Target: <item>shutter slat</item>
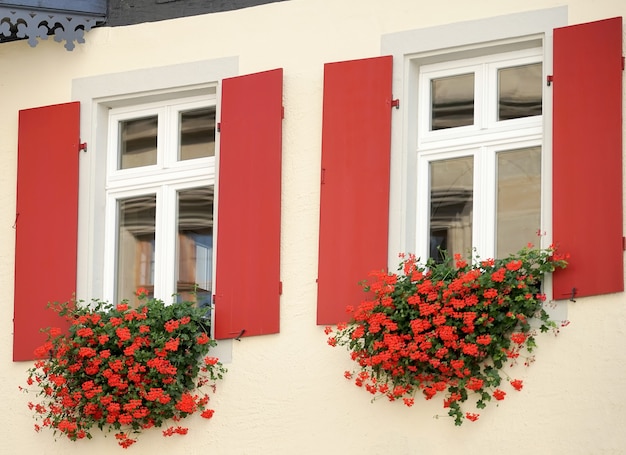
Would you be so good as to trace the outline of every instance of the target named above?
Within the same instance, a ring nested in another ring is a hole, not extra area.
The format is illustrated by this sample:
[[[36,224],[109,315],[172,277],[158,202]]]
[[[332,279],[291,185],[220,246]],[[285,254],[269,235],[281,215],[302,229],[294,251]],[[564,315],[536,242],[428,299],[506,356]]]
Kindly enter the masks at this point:
[[[624,290],[622,226],[622,18],[614,18],[595,22],[556,29],[554,33],[554,57],[553,168],[553,239],[560,252],[571,254],[569,267],[554,273],[554,299],[571,298],[574,287],[578,297],[619,292]]]
[[[215,337],[219,339],[274,333],[279,332],[281,180],[282,116],[282,68],[270,71],[225,79],[222,90],[218,187],[217,247],[215,301]]]
[[[14,341],[13,360],[18,361],[33,360],[35,348],[43,343],[45,337],[39,329],[54,326],[67,328],[67,323],[47,307],[48,302],[72,300],[76,287],[78,176],[79,139],[79,103],[75,102],[20,111],[19,116],[16,226],[14,310]]]
[[[369,271],[387,269],[391,117],[392,56],[325,64],[324,75],[320,217],[317,324],[334,324],[348,319],[345,310],[347,305],[357,305],[365,295],[359,282],[367,278]]]

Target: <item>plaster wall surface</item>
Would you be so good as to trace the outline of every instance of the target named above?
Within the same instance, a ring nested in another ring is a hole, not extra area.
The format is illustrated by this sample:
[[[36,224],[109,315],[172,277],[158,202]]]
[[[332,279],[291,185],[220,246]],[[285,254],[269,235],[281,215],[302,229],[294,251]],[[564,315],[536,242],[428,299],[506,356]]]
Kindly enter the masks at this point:
[[[412,408],[382,400],[371,403],[367,394],[342,377],[352,365],[346,352],[328,347],[322,328],[315,324],[323,72],[323,63],[376,56],[381,54],[381,38],[384,34],[566,5],[570,25],[626,14],[624,0],[586,1],[529,0],[522,2],[452,0],[442,3],[407,0],[292,0],[238,10],[122,27],[94,29],[86,35],[86,42],[70,52],[48,39],[32,49],[24,40],[0,45],[0,272],[0,403],[0,454],[111,454],[119,449],[112,434],[74,443],[64,440],[53,441],[51,432],[34,433],[32,416],[25,404],[35,396],[21,394],[17,387],[25,385],[27,362],[12,362],[13,272],[17,137],[17,114],[20,109],[71,101],[74,80],[96,76],[207,60],[237,57],[239,75],[280,67],[284,68],[284,98],[281,265],[281,329],[280,334],[247,338],[227,344],[229,371],[211,400],[216,415],[209,421],[194,417],[184,422],[191,429],[186,437],[163,438],[159,431],[146,432],[129,451],[139,454],[170,453],[237,455],[338,453],[372,455],[395,454],[505,453],[512,454],[626,454],[626,434],[623,430],[623,410],[626,403],[626,299],[624,293],[557,303],[571,323],[557,336],[539,336],[536,360],[530,369],[521,368],[511,373],[525,381],[522,392],[510,392],[502,403],[489,405],[477,422],[455,427],[439,403],[417,400]],[[54,220],[41,220],[41,230]]]

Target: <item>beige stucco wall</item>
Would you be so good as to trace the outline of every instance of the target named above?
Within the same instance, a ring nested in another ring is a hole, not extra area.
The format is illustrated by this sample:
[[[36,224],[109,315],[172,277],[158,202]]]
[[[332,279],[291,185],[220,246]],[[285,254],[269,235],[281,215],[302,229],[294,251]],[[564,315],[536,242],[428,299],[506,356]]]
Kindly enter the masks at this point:
[[[315,325],[323,63],[380,55],[382,34],[530,10],[567,5],[570,24],[626,14],[624,0],[574,1],[530,0],[519,2],[493,0],[426,2],[411,0],[293,0],[237,11],[127,27],[95,29],[86,35],[86,43],[69,52],[50,39],[31,49],[24,40],[0,45],[0,352],[0,454],[108,454],[119,450],[112,436],[74,443],[60,440],[55,443],[50,432],[35,433],[30,411],[25,407],[29,397],[18,392],[18,385],[24,385],[28,363],[12,363],[13,271],[17,133],[18,109],[71,101],[72,79],[221,57],[238,57],[240,74],[284,67],[283,184],[281,334],[249,338],[228,345],[229,371],[212,403],[217,412],[212,420],[187,419],[191,432],[185,437],[163,438],[157,430],[141,436],[139,443],[128,450],[135,453],[290,454],[407,454],[492,453],[581,454],[626,453],[626,434],[623,430],[623,409],[626,404],[626,299],[624,294],[582,299],[561,309],[572,323],[557,336],[540,336],[537,362],[515,374],[525,380],[522,393],[509,393],[500,406],[489,405],[478,422],[457,428],[447,418],[434,419],[435,414],[444,414],[439,402],[417,401],[413,409],[381,400],[371,404],[366,393],[343,379],[343,371],[351,366],[346,352],[327,347],[322,328]]]

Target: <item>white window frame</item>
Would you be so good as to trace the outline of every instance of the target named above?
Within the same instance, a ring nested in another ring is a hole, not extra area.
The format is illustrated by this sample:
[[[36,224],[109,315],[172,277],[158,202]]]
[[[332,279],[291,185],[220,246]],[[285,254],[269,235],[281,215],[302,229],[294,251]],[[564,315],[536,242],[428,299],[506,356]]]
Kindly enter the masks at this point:
[[[134,106],[145,106],[166,102],[174,104],[181,100],[187,102],[213,96],[217,107],[217,119],[219,119],[220,85],[222,79],[238,75],[238,57],[216,59],[171,65],[75,79],[72,84],[72,100],[81,102],[80,122],[81,140],[87,144],[87,152],[81,152],[79,163],[79,192],[77,297],[88,301],[92,299],[111,299],[112,292],[111,283],[106,281],[105,254],[107,195],[107,150],[110,139],[109,114],[112,109],[122,112],[125,107],[132,111]],[[172,167],[171,172],[184,174],[184,180],[194,181],[188,163],[183,161]],[[137,176],[139,185],[144,185],[143,192],[150,184],[149,177],[140,170],[142,177]],[[138,169],[129,169],[112,174],[111,189],[115,184],[115,179],[128,171],[129,175]],[[216,136],[215,169],[219,164],[219,135]],[[217,176],[214,172],[214,193],[217,199]],[[213,208],[217,214],[217,202]],[[200,173],[194,177],[202,178]]]
[[[81,141],[87,144],[87,152],[81,152],[79,160],[78,248],[77,267],[77,297],[86,301],[105,298],[104,285],[104,221],[106,202],[105,187],[106,173],[106,154],[108,139],[108,117],[110,109],[153,102],[198,96],[214,93],[217,107],[216,121],[220,120],[221,80],[239,75],[239,61],[237,57],[221,58],[79,78],[72,81],[72,101],[80,101],[80,123]],[[232,362],[232,340],[220,340],[214,354],[225,363]],[[218,213],[218,177],[216,174],[214,192],[215,197],[214,214]],[[216,138],[216,169],[219,165],[219,134]],[[214,227],[217,223],[217,215],[214,219]],[[214,245],[218,240],[215,233]]]
[[[567,7],[553,8],[395,33],[382,36],[381,55],[393,55],[393,76],[392,87],[393,97],[400,100],[400,110],[392,113],[390,209],[389,230],[388,266],[394,271],[397,266],[399,252],[416,252],[417,224],[418,215],[425,216],[418,207],[417,199],[418,171],[416,151],[418,147],[418,107],[419,67],[464,58],[483,58],[504,52],[535,48],[541,48],[544,80],[546,75],[552,74],[552,53],[553,29],[567,25]],[[547,246],[551,241],[551,140],[552,100],[544,88],[542,107],[543,134],[541,138],[542,154],[542,229],[548,234],[541,238],[541,246]]]
[[[492,89],[498,87],[497,74],[498,69],[534,63],[542,63],[542,50],[539,46],[526,49],[489,55],[477,58],[459,59],[439,63],[420,65],[418,77],[419,84],[417,125],[418,137],[417,150],[426,150],[431,148],[476,143],[480,144],[486,141],[506,140],[512,136],[523,136],[542,131],[542,118],[537,116],[497,121],[497,90]],[[466,126],[431,131],[430,126],[430,99],[422,96],[430,91],[430,81],[437,78],[470,73],[475,73],[474,90],[474,100],[483,102],[475,102],[474,124]]]
[[[133,296],[116,296],[117,258],[119,201],[127,198],[151,194],[156,194],[154,297],[167,302],[176,292],[176,241],[177,197],[179,191],[204,186],[213,186],[215,195],[215,156],[178,161],[179,116],[181,112],[207,107],[216,107],[215,89],[210,94],[177,99],[172,101],[162,101],[136,106],[128,106],[110,109],[108,121],[106,197],[104,249],[103,297],[109,301],[124,299],[132,299]],[[123,169],[118,169],[119,126],[121,121],[145,117],[158,115],[157,148],[157,160],[156,164]]]
[[[496,250],[496,153],[534,146],[542,146],[543,115],[497,121],[498,93],[497,73],[499,69],[535,63],[542,63],[542,48],[530,47],[525,49],[422,65],[418,66],[417,113],[417,147],[415,151],[417,164],[416,184],[415,255],[423,260],[429,257],[430,224],[423,214],[430,214],[430,184],[429,170],[432,162],[469,156],[473,157],[473,197],[472,246],[480,257],[495,257]],[[432,112],[431,83],[436,78],[474,73],[474,124],[437,130],[431,130]],[[539,43],[534,40],[526,40],[526,44]],[[463,51],[455,55],[463,57]]]

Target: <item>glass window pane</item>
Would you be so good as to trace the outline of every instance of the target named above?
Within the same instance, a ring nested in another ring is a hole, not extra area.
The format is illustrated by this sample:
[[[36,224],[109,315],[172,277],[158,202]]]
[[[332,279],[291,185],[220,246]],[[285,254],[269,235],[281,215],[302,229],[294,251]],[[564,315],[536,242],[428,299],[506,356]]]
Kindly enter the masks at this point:
[[[215,107],[206,108],[183,112],[180,115],[179,160],[186,160],[204,157],[215,156],[215,122],[216,114]]]
[[[532,147],[516,150],[497,153],[497,198],[496,229],[497,234],[496,247],[496,256],[501,258],[517,251],[528,244],[537,242],[537,231],[540,227],[541,170],[541,147]]]
[[[121,121],[119,125],[119,146],[118,169],[126,169],[156,164],[157,160],[157,116]]]
[[[465,256],[472,250],[473,185],[473,156],[430,162],[430,217],[429,240],[429,256],[437,260],[442,259],[438,249],[445,250],[451,255],[459,253]]]
[[[199,187],[178,192],[177,223],[177,252],[176,259],[177,293],[179,301],[197,301],[199,305],[209,307],[211,302],[212,287],[213,225],[213,186]]]
[[[117,291],[116,300],[127,299],[131,302],[136,302],[135,292],[139,288],[144,288],[149,291],[149,296],[153,296],[154,288],[154,263],[155,241],[156,196],[153,194],[125,199],[118,201],[118,216],[119,224],[117,242],[117,262],[116,275]]]
[[[536,63],[527,65],[498,69],[498,120],[504,120],[538,115],[542,115],[542,63]]]
[[[431,131],[474,124],[474,73],[458,75],[434,79],[431,82]]]

